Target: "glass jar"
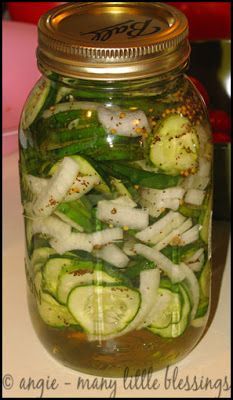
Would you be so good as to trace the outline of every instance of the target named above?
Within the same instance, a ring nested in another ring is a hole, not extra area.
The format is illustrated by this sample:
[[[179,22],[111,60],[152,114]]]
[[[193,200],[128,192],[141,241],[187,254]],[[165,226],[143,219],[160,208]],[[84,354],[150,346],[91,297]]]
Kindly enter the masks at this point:
[[[28,284],[28,300],[32,321],[39,338],[49,352],[66,366],[92,374],[106,376],[123,376],[127,368],[128,374],[133,375],[146,368],[161,369],[180,360],[187,355],[200,339],[206,326],[210,304],[212,185],[212,149],[210,128],[204,103],[200,95],[185,74],[190,52],[187,36],[188,28],[186,17],[174,8],[160,3],[97,3],[66,4],[51,11],[41,18],[39,25],[38,65],[42,75],[27,99],[22,115],[19,129],[21,190],[26,236],[26,273]]]

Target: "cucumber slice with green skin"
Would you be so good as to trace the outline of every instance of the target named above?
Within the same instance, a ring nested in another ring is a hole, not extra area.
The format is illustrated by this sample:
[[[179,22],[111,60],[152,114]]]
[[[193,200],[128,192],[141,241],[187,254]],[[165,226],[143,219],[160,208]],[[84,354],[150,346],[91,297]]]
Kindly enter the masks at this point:
[[[42,109],[44,105],[50,90],[51,84],[49,80],[47,80],[41,79],[29,95],[22,118],[22,125],[23,129],[27,129],[31,125],[38,115]]]
[[[177,307],[178,304],[176,300],[173,304],[172,302],[174,298],[172,297],[168,297],[167,308],[163,307],[163,311],[160,316],[161,316],[161,320],[156,315],[156,324],[161,323],[165,323],[164,314],[165,313],[168,315],[174,313],[177,319],[178,311],[180,314],[180,318],[178,322],[172,322],[163,328],[158,328],[153,322],[146,328],[154,333],[164,338],[175,338],[181,336],[188,326],[190,319],[191,306],[188,294],[187,293],[183,286],[179,284],[180,295],[181,297],[180,307],[181,308]],[[162,290],[167,290],[165,289],[159,289]],[[179,308],[179,312],[178,309]]]
[[[49,260],[48,260],[43,269],[43,276],[44,282],[43,289],[47,292],[56,297],[58,281],[58,279],[63,267],[77,265],[77,261],[73,259],[63,258],[54,258]]]
[[[43,321],[48,325],[59,328],[66,327],[72,325],[77,325],[77,323],[70,313],[68,309],[64,306],[58,303],[50,294],[46,293],[42,290],[43,282],[43,278],[41,272],[38,272],[35,277],[34,284],[36,291],[36,300],[39,314]]]
[[[134,318],[139,310],[141,302],[141,296],[139,291],[123,286],[104,286],[88,285],[75,287],[71,292],[68,298],[68,308],[75,319],[83,328],[88,334],[97,336],[101,340],[107,335],[117,333],[123,330]]]
[[[182,174],[187,171],[189,173],[196,170],[198,166],[199,146],[199,140],[196,131],[188,119],[178,115],[172,115],[161,121],[158,127],[155,131],[153,140],[150,146],[150,159],[154,165],[166,174],[175,175]]]
[[[59,302],[66,305],[69,294],[73,288],[77,286],[95,284],[100,285],[104,283],[110,283],[112,284],[120,282],[120,279],[111,276],[101,270],[94,270],[76,269],[71,272],[61,273],[61,274],[58,280],[57,294],[56,296]]]
[[[200,293],[200,297],[197,310],[195,317],[195,318],[199,318],[204,316],[208,312],[209,306],[209,302],[211,287],[211,268],[210,261],[208,260],[205,265],[201,272],[199,279]]]
[[[174,293],[168,289],[160,288],[159,287],[158,291],[154,306],[147,317],[146,321],[146,325],[152,326],[156,329],[160,329],[167,328],[171,324],[177,324],[181,320],[181,316],[182,302],[179,293]]]
[[[44,265],[44,263],[39,262],[37,263],[33,266],[33,271],[34,275],[39,272],[41,272]]]
[[[41,301],[41,296],[43,280],[43,276],[41,272],[40,271],[36,273],[33,283],[35,296],[36,296],[37,301]]]
[[[179,295],[180,289],[179,284],[173,284],[170,279],[166,278],[167,277],[162,277],[160,281],[160,288],[165,289],[167,289],[174,293],[178,293]]]
[[[196,320],[191,321],[191,325],[196,328],[200,328],[206,326],[208,319],[208,314],[207,312],[204,316],[194,319]]]
[[[151,310],[153,306],[155,301],[155,297],[158,290],[160,279],[160,271],[156,268],[148,270],[145,270],[140,273],[140,280],[139,291],[141,295],[141,301],[140,308],[138,312],[134,318],[124,329],[119,332],[111,334],[105,336],[105,340],[115,339],[115,338],[126,334],[136,329],[139,330],[145,326],[148,314]],[[98,340],[98,336],[92,335],[88,335],[88,340],[93,341]]]
[[[56,253],[55,250],[49,247],[43,247],[39,248],[35,248],[31,256],[31,260],[30,261],[33,268],[33,271],[35,275],[37,271],[42,268],[42,267],[51,255],[53,255]]]
[[[203,241],[207,244],[210,243],[211,228],[212,214],[212,192],[208,194],[208,195],[204,202],[204,203],[206,207],[200,215],[199,220],[199,224],[201,225],[200,236]]]
[[[51,295],[44,293],[43,295],[40,303],[38,302],[37,304],[39,313],[43,321],[48,325],[53,327],[60,328],[67,327],[71,325],[77,325],[76,321],[68,310],[65,306],[59,304]]]
[[[208,260],[203,269],[200,276],[199,281],[201,292],[205,298],[206,297],[209,298],[210,296],[210,292],[211,272],[211,268],[210,261]]]
[[[33,265],[37,263],[38,262],[42,262],[42,263],[46,261],[50,256],[51,255],[55,254],[55,250],[49,247],[39,247],[41,248],[36,248],[33,252],[31,258],[31,262]]]
[[[103,163],[99,163],[101,168],[109,174],[116,178],[121,179],[124,181],[125,179],[129,180],[133,184],[138,185],[144,187],[159,189],[163,189],[174,186],[178,185],[180,178],[179,176],[171,176],[163,174],[156,174],[136,168],[133,168],[124,163],[117,163],[117,164],[113,162],[109,165],[102,162]]]

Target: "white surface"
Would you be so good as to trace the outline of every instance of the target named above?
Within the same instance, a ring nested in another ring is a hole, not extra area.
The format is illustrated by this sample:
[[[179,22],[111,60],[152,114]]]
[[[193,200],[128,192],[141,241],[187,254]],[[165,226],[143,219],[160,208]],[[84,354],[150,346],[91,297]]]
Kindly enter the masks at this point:
[[[131,390],[129,386],[129,382],[122,379],[102,379],[76,372],[64,367],[54,360],[44,349],[33,330],[27,310],[24,269],[24,240],[23,221],[21,211],[18,177],[17,154],[13,154],[3,159],[3,215],[4,219],[3,228],[3,264],[4,270],[3,279],[3,383],[9,390],[3,388],[3,398],[33,398],[40,397],[49,398],[53,397],[66,398],[100,398],[113,396],[115,389],[117,398],[197,398],[201,397],[210,398],[230,398],[230,392],[227,388],[227,383],[230,384],[230,263],[229,253],[224,273],[218,306],[214,319],[207,333],[194,350],[183,361],[169,369],[168,378],[175,374],[178,366],[178,376],[174,384],[166,388],[165,370],[153,374],[151,378],[144,381],[137,381],[137,390],[135,379],[131,378]],[[200,389],[195,391],[195,382],[193,388],[187,391],[187,383],[183,390],[176,388],[180,380],[187,378],[191,386],[196,376],[199,387],[205,382],[207,378],[211,379],[212,388],[208,385],[206,390]],[[89,384],[90,390],[77,388],[77,381],[81,377]],[[156,389],[156,379],[160,387]],[[51,389],[53,379],[55,388]],[[141,387],[147,383],[146,388]],[[103,382],[103,390],[100,389]],[[12,388],[8,388],[13,384]]]

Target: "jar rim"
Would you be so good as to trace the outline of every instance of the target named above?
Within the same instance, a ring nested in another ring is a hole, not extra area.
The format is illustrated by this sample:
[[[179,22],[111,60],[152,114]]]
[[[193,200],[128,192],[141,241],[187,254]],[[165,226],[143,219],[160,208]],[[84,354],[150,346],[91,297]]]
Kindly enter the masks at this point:
[[[54,8],[42,16],[38,25],[38,31],[39,45],[37,51],[38,67],[46,68],[61,74],[82,79],[103,80],[122,80],[143,78],[164,73],[175,69],[189,58],[190,52],[190,46],[187,38],[188,32],[188,22],[183,13],[171,6],[163,3],[129,2],[82,2],[80,3],[70,3]]]

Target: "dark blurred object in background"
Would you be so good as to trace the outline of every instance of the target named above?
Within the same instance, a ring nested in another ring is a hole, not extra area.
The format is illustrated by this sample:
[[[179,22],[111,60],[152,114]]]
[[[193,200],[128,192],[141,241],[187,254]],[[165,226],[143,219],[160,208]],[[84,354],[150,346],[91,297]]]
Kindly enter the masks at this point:
[[[193,76],[198,78],[203,84],[208,93],[210,102],[209,107],[211,109],[223,110],[229,114],[231,109],[231,101],[230,86],[231,75],[230,56],[231,44],[230,40],[215,40],[211,41],[191,42],[192,50],[190,60],[190,64],[188,73]]]
[[[9,14],[12,20],[21,22],[25,22],[35,24],[37,24],[41,15],[45,13],[51,9],[59,5],[64,4],[64,2],[7,2],[7,6]]]
[[[231,2],[227,2],[221,1],[223,2],[165,2],[181,10],[187,17],[189,21],[189,37],[190,41],[206,40],[221,39],[229,39],[231,36],[231,24],[230,20]]]

